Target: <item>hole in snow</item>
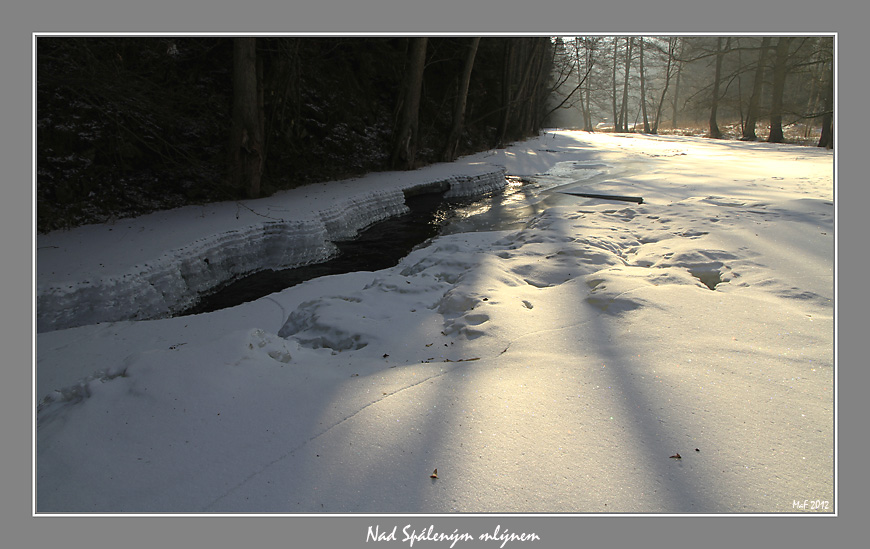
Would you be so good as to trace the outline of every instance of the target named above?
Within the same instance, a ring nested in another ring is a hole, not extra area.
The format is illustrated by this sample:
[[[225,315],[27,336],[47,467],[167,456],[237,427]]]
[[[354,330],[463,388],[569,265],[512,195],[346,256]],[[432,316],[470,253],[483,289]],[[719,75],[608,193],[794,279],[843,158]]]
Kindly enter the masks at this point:
[[[717,270],[691,269],[689,271],[691,275],[697,278],[706,286],[711,290],[715,290],[716,286],[722,282],[721,273]]]

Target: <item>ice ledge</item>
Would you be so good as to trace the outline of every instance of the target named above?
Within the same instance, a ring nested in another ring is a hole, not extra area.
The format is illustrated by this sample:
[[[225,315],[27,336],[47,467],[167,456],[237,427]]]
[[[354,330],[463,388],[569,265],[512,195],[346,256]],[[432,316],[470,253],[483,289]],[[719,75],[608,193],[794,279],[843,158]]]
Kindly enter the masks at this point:
[[[446,198],[476,196],[505,187],[505,170],[500,167],[487,165],[465,170],[465,174],[425,177],[425,170],[408,176],[406,181],[395,182],[386,189],[371,189],[333,200],[326,208],[287,220],[277,217],[232,228],[219,229],[181,245],[172,246],[137,265],[127,265],[110,275],[99,275],[95,265],[85,265],[60,281],[39,271],[37,282],[36,316],[38,333],[104,322],[166,318],[193,305],[199,296],[242,276],[266,269],[285,269],[324,261],[335,254],[334,241],[351,238],[370,224],[408,212],[404,197],[429,192],[444,192]],[[52,239],[42,239],[47,245],[37,246],[38,262],[54,250],[63,247],[66,254],[75,256],[75,246],[51,246]],[[136,249],[137,241],[133,238],[124,244],[128,250]],[[78,244],[81,248],[95,244],[83,237]]]

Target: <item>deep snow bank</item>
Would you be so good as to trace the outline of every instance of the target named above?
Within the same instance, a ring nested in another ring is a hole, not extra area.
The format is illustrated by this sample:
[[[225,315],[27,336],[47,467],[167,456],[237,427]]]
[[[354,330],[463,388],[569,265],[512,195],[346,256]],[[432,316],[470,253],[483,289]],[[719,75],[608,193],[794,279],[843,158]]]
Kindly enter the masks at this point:
[[[37,331],[42,332],[110,321],[151,319],[167,317],[194,304],[198,296],[237,278],[260,270],[298,267],[326,260],[335,254],[334,241],[353,238],[359,231],[376,222],[409,212],[404,196],[429,192],[443,192],[448,198],[471,196],[496,190],[505,186],[504,168],[476,163],[470,166],[454,165],[452,169],[461,173],[446,174],[444,165],[385,178],[381,175],[376,186],[372,177],[343,183],[347,196],[336,197],[321,185],[284,192],[275,207],[275,197],[271,197],[267,213],[260,213],[257,201],[202,207],[189,207],[142,217],[142,222],[133,221],[126,224],[126,231],[117,231],[111,224],[83,227],[67,232],[59,231],[38,237]],[[152,252],[144,248],[125,247],[123,240],[130,233],[155,230],[154,217],[161,217],[152,241],[163,245]],[[230,230],[211,231],[207,217],[222,217],[225,226],[228,214],[240,221]],[[75,278],[75,270],[69,263],[86,264],[91,272],[106,272],[104,276],[86,280]],[[298,208],[298,202],[310,202],[310,195],[323,194],[324,209],[312,211]],[[88,258],[70,257],[70,250],[80,250],[83,245],[91,251]],[[141,256],[139,262],[129,260],[131,254]]]

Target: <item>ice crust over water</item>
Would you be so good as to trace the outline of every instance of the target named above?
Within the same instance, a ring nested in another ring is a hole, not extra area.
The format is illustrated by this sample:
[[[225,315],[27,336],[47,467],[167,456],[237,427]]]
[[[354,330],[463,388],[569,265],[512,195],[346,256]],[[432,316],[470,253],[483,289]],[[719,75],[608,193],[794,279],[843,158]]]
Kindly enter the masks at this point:
[[[404,193],[443,192],[446,198],[475,196],[505,187],[504,168],[488,166],[464,174],[431,178],[421,177],[382,190],[370,190],[351,195],[306,219],[271,219],[202,238],[163,254],[122,274],[99,279],[41,283],[37,290],[37,331],[42,332],[104,322],[166,318],[193,305],[200,296],[240,277],[266,269],[287,269],[325,261],[336,254],[335,241],[350,239],[372,224],[408,212]]]

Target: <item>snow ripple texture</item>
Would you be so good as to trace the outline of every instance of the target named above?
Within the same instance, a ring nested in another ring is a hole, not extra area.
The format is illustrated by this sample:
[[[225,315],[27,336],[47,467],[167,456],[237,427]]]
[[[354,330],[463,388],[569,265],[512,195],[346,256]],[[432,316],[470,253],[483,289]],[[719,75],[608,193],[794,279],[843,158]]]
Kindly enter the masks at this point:
[[[123,275],[95,280],[77,281],[37,288],[37,332],[43,332],[105,322],[167,318],[191,306],[203,295],[239,278],[266,269],[284,269],[303,266],[324,261],[335,255],[336,251],[333,241],[353,238],[361,230],[379,221],[408,212],[402,187],[353,195],[305,220],[264,222],[197,240],[182,248],[169,251],[152,261],[135,267]],[[490,167],[486,173],[453,176],[445,180],[414,182],[404,187],[411,188],[447,189],[444,198],[474,196],[505,187],[504,169]]]

